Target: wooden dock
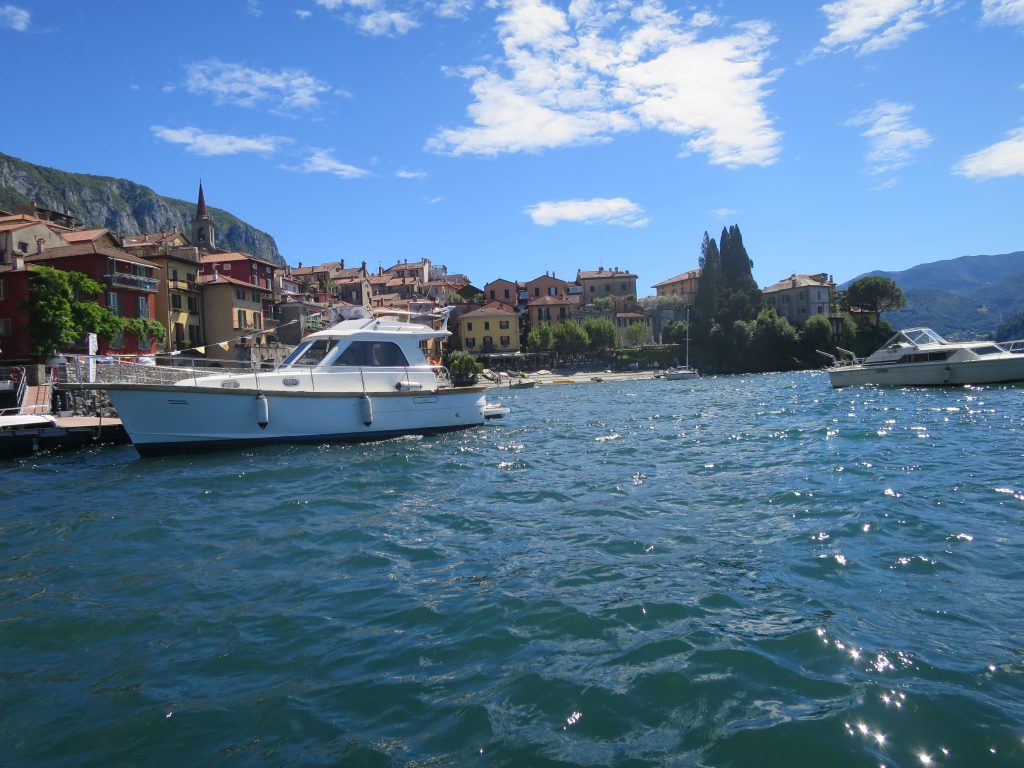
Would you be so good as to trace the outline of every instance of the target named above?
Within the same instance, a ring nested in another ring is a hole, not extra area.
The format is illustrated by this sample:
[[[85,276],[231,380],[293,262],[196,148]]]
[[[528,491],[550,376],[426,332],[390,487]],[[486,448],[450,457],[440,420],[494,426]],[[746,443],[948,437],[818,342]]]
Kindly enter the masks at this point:
[[[119,418],[87,416],[57,416],[53,425],[37,425],[0,430],[0,459],[29,455],[39,452],[48,452],[78,449],[101,444],[125,444],[131,442]]]

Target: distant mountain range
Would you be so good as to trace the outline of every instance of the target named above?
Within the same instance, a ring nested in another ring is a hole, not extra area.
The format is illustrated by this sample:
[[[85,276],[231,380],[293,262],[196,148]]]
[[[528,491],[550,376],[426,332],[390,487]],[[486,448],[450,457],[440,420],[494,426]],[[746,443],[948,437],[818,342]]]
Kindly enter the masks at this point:
[[[85,225],[98,228],[108,228],[123,235],[136,235],[146,232],[171,231],[176,227],[187,234],[191,231],[191,223],[196,207],[196,203],[160,196],[149,188],[131,181],[109,177],[72,173],[37,165],[0,153],[0,209],[11,211],[19,204],[34,204],[61,212],[68,211]],[[273,263],[284,265],[285,261],[278,249],[274,238],[225,211],[210,207],[209,212],[216,226],[216,246],[229,250],[244,251]]]
[[[900,312],[886,313],[882,317],[898,328],[926,326],[949,338],[969,338],[989,336],[1007,319],[1024,311],[1024,250],[1006,254],[965,256],[953,259],[922,264],[900,272],[874,271],[860,276],[879,275],[892,278],[906,296],[906,306]]]

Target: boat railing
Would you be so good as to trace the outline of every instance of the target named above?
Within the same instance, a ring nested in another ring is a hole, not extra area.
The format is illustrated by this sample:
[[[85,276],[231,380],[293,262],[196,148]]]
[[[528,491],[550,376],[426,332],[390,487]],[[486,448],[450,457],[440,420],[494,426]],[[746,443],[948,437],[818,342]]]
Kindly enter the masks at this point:
[[[155,364],[151,357],[140,362],[139,358],[122,358],[107,356],[74,355],[64,357],[65,361],[57,370],[54,379],[55,383],[93,383],[102,384],[121,383],[170,385],[182,380],[222,373],[248,373],[257,368],[258,364],[244,362],[218,361],[215,368],[206,359],[174,357],[167,361],[171,364]]]
[[[1018,340],[997,342],[998,346],[999,346],[1014,354],[1024,354],[1024,339],[1020,339]]]

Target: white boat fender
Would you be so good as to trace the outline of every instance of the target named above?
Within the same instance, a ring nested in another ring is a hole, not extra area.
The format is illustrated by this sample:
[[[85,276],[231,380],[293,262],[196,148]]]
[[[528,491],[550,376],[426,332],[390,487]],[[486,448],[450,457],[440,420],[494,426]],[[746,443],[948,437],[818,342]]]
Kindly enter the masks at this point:
[[[255,406],[255,412],[257,423],[260,429],[265,429],[269,422],[269,401],[261,391],[256,397]]]
[[[365,426],[367,427],[371,426],[373,419],[373,407],[371,398],[364,392],[361,396],[359,402],[359,411],[361,419]]]

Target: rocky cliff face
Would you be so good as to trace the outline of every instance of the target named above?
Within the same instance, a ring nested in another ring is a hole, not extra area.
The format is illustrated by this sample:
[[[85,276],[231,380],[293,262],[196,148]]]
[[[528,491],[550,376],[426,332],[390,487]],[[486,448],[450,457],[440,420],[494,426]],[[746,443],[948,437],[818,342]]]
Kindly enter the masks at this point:
[[[176,227],[186,233],[190,232],[195,203],[160,196],[145,186],[123,179],[65,172],[32,164],[0,153],[0,209],[12,209],[17,203],[33,203],[52,210],[68,211],[87,226],[108,228],[125,235],[134,235],[146,232],[169,231]],[[209,212],[216,227],[216,240],[218,247],[246,252],[280,265],[285,263],[272,236],[253,227],[227,212],[210,207]]]

